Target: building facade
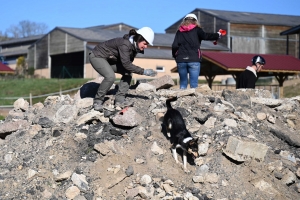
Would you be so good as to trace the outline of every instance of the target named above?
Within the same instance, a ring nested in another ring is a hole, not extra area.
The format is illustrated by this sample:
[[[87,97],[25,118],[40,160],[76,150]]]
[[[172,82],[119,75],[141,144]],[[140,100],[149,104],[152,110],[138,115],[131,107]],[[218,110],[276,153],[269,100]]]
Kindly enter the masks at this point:
[[[35,73],[41,77],[50,78],[94,78],[99,76],[97,72],[92,68],[88,58],[88,54],[99,42],[118,37],[122,37],[130,31],[119,30],[96,28],[67,28],[57,27],[30,46],[28,50],[28,54],[27,58],[28,66],[36,68]],[[147,48],[144,54],[138,54],[134,61],[134,64],[143,68],[149,68],[158,71],[158,77],[166,75],[170,75],[174,79],[178,78],[178,73],[171,73],[171,69],[175,67],[176,63],[173,58],[171,52],[171,46],[175,36],[175,34],[155,34],[154,45]],[[210,41],[206,41],[202,43],[202,50],[217,51],[228,51],[228,48],[220,45],[215,45]],[[134,74],[133,77],[137,79],[142,78],[146,78],[145,76]],[[117,75],[117,79],[121,76]]]

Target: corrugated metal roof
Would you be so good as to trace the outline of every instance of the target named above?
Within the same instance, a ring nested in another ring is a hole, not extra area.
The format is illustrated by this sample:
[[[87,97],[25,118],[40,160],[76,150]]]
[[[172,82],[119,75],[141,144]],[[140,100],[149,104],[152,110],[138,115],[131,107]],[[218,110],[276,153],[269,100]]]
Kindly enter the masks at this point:
[[[119,37],[122,37],[126,34],[128,34],[128,31],[108,30],[101,29],[95,30],[89,29],[71,28],[67,28],[59,27],[57,28],[73,36],[85,41],[90,42],[102,42],[111,39]],[[154,42],[153,41],[154,46],[171,46],[175,36],[175,34],[163,34],[155,33]]]
[[[9,67],[1,62],[0,63],[0,73],[14,73],[14,70]]]
[[[145,58],[162,59],[175,59],[172,57],[172,53],[171,49],[158,49],[154,47],[150,47],[146,49],[144,54],[137,54],[137,58]],[[214,50],[214,48],[219,51],[221,49],[223,49],[225,51],[229,50],[228,49],[222,46],[216,47],[216,45],[210,44],[213,42],[207,41],[203,41],[201,47],[202,50]],[[90,44],[86,47],[90,50],[91,50],[96,46]]]
[[[17,50],[6,52],[1,52],[0,55],[3,56],[7,57],[8,56],[19,56],[24,55],[25,57],[28,51],[27,49],[19,49],[21,50]]]
[[[214,16],[232,23],[240,23],[255,24],[274,25],[291,26],[295,26],[299,24],[300,22],[300,16],[290,15],[269,14],[263,13],[246,12],[228,11],[221,10],[205,9],[198,8],[193,11],[193,12],[198,11],[206,13]]]
[[[247,66],[251,65],[251,60],[256,54],[235,53],[223,52],[203,52],[203,57],[207,60],[228,71],[239,71],[244,70]],[[261,71],[262,72],[282,72],[299,73],[300,71],[300,60],[292,56],[288,55],[284,55],[262,54],[258,54],[261,55],[266,61],[266,63]]]
[[[102,30],[100,29],[96,31],[90,29],[78,28],[72,28],[58,27],[56,28],[67,33],[84,41],[93,42],[98,42],[105,41],[112,38],[117,37],[121,37],[125,34],[129,32],[128,31],[124,31],[106,30]]]
[[[58,28],[61,30],[73,36],[88,42],[101,42],[118,37],[122,37],[125,35],[123,34],[128,34],[128,31],[121,31],[105,30],[91,31],[86,29],[66,28]],[[171,48],[175,35],[176,34],[162,33],[155,33],[154,42],[153,41],[154,46],[169,47]],[[202,41],[201,45],[201,49],[204,50],[228,51],[230,49],[226,47],[219,44],[215,45],[214,46],[213,41]]]
[[[119,26],[125,26],[129,27],[133,29],[137,29],[137,28],[127,24],[123,23],[114,23],[116,24],[102,25],[95,26],[89,27],[85,27],[88,29],[96,30],[101,29],[108,29],[112,27]]]
[[[290,15],[269,14],[263,13],[245,12],[229,11],[221,10],[207,9],[197,8],[194,10],[190,12],[193,13],[197,14],[197,12],[202,12],[218,18],[225,21],[232,23],[245,24],[255,24],[264,25],[285,26],[290,26],[292,27],[300,24],[300,16]],[[185,15],[182,18],[177,21],[170,26],[165,29],[165,31],[166,31],[176,25],[180,24],[182,20]]]
[[[45,35],[34,35],[36,36],[31,36],[23,38],[14,38],[10,40],[0,42],[0,46],[10,44],[19,43],[26,42],[35,41],[43,37]]]

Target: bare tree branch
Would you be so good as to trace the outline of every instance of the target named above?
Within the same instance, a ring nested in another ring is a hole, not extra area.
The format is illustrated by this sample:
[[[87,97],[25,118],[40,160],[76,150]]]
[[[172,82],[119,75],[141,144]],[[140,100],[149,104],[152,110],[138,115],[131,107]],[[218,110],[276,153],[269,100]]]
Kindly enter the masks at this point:
[[[39,23],[33,22],[26,20],[22,20],[24,21],[20,21],[18,25],[12,25],[6,30],[6,34],[9,35],[10,35],[14,38],[18,38],[31,36],[36,35],[43,34],[47,32],[48,27],[47,25],[43,23]]]

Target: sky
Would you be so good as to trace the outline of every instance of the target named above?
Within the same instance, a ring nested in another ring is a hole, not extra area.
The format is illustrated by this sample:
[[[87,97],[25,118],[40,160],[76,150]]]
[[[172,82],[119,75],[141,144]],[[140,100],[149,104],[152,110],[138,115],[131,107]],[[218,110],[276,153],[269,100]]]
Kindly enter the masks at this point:
[[[49,32],[56,27],[82,28],[100,25],[107,25],[119,23],[124,23],[137,28],[148,26],[152,28],[155,33],[165,33],[165,29],[177,21],[182,19],[185,15],[191,12],[197,8],[256,13],[276,14],[283,15],[300,15],[300,0],[249,0],[216,0],[210,1],[204,0],[145,0],[143,1],[133,0],[80,0],[1,0],[0,5],[0,32],[3,34],[11,25],[17,25],[22,21],[27,20],[31,22],[46,24]]]

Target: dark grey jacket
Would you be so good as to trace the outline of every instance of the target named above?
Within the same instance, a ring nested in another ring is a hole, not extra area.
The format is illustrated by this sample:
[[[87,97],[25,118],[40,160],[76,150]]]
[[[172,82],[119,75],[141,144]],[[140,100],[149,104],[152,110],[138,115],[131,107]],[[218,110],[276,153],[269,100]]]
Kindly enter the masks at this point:
[[[127,70],[132,73],[141,74],[143,74],[144,70],[144,69],[140,67],[135,65],[132,63],[138,52],[136,48],[129,40],[129,35],[127,34],[120,38],[116,38],[102,42],[95,46],[95,47],[92,51],[96,57],[100,57],[106,59],[110,64],[114,64],[121,63],[123,67]],[[144,52],[139,52],[142,53]]]

